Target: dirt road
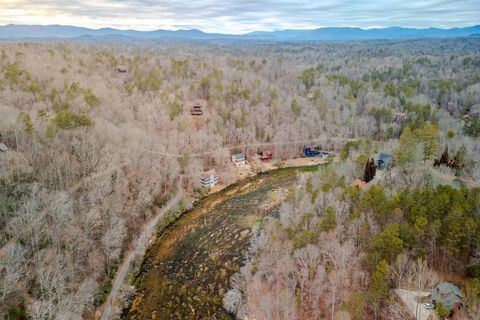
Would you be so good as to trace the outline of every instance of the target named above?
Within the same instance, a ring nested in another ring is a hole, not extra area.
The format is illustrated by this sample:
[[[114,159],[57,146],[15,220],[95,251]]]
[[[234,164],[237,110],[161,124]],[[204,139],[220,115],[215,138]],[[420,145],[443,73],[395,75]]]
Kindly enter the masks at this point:
[[[132,250],[128,252],[122,264],[120,265],[112,284],[112,288],[108,297],[104,304],[101,319],[106,320],[111,319],[113,306],[118,296],[120,290],[125,281],[129,269],[136,256],[143,255],[150,241],[155,234],[157,224],[159,223],[163,216],[171,210],[175,205],[179,203],[182,197],[182,192],[179,192],[164,206],[158,214],[153,217],[145,224],[141,233],[135,242]]]

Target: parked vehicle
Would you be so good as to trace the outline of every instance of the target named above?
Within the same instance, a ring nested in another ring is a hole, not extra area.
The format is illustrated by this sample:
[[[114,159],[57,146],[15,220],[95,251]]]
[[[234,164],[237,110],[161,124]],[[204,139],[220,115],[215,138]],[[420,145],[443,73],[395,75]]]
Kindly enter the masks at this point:
[[[435,308],[435,306],[431,303],[425,303],[424,308],[430,310]]]

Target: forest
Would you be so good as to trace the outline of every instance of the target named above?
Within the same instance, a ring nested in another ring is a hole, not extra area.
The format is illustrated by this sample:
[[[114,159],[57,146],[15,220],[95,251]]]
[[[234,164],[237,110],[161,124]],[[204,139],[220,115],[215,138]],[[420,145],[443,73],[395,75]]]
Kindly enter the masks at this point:
[[[204,195],[198,173],[214,168],[225,185],[235,181],[235,170],[230,161],[232,153],[269,146],[275,162],[300,157],[304,144],[315,140],[337,155],[329,168],[297,177],[301,187],[291,190],[279,209],[279,216],[270,218],[263,229],[256,229],[240,272],[231,278],[231,287],[224,297],[224,308],[239,319],[335,319],[346,313],[353,319],[408,319],[412,318],[395,296],[394,288],[426,291],[441,280],[455,283],[464,290],[465,319],[479,319],[480,307],[480,38],[389,41],[278,43],[256,41],[104,40],[54,40],[31,42],[0,42],[0,141],[5,147],[0,154],[0,315],[6,319],[93,319],[105,300],[118,267],[143,225],[174,195],[183,190],[186,204]],[[375,173],[382,181],[365,190],[352,186],[354,179],[369,180],[376,175],[364,168],[381,151],[393,155],[393,168]],[[197,98],[208,103],[201,118],[192,116],[187,105]]]

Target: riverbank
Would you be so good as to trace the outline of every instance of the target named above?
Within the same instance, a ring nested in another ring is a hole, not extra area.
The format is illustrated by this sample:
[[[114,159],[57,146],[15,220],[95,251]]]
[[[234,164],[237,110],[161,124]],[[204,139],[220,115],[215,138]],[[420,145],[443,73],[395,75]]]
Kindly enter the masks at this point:
[[[115,309],[121,308],[122,301],[117,301],[125,297],[119,297],[121,289],[125,284],[127,275],[137,277],[135,273],[141,271],[132,270],[132,265],[140,260],[143,261],[145,252],[150,244],[155,241],[155,235],[166,229],[189,210],[185,211],[180,214],[177,213],[173,216],[169,216],[173,213],[172,210],[182,199],[178,198],[175,203],[170,202],[157,213],[145,226],[133,249],[126,253],[126,257],[123,261],[118,270],[112,283],[112,289],[108,297],[101,310],[101,316],[96,317],[105,320],[110,319]],[[246,175],[242,178],[228,185],[219,184],[210,190],[207,197],[211,196],[222,191],[232,193],[239,185],[254,179],[260,175],[264,175],[277,171],[313,171],[317,169],[319,165],[328,163],[325,159],[319,158],[300,158],[279,162],[274,165],[270,162],[266,163],[261,163],[262,167],[254,167],[257,172],[253,175]],[[197,199],[194,203],[194,208],[198,207],[203,199]],[[162,231],[158,230],[160,224]],[[269,207],[273,208],[272,203]]]
[[[208,195],[210,195],[220,191],[224,189],[230,185],[237,183],[249,177],[279,169],[310,167],[317,167],[320,165],[329,163],[330,161],[321,157],[313,157],[307,158],[303,157],[301,158],[297,158],[279,161],[275,161],[259,162],[249,164],[248,167],[242,167],[236,168],[235,180],[231,183],[219,183],[209,190]]]

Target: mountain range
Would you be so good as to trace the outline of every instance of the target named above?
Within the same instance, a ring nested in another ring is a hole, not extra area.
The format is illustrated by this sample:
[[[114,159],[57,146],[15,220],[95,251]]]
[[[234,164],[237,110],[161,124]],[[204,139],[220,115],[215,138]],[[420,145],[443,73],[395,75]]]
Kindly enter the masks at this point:
[[[414,28],[394,27],[370,29],[365,29],[350,27],[330,27],[306,30],[259,31],[238,35],[214,33],[207,33],[196,29],[171,31],[162,29],[151,31],[123,30],[110,28],[92,29],[72,26],[54,25],[25,25],[9,24],[0,27],[0,39],[60,38],[97,37],[113,37],[118,36],[145,39],[172,39],[209,40],[235,39],[240,40],[283,41],[314,41],[355,40],[398,39],[443,38],[466,37],[480,36],[480,25],[468,27],[444,29],[438,28],[430,28],[422,29]]]

